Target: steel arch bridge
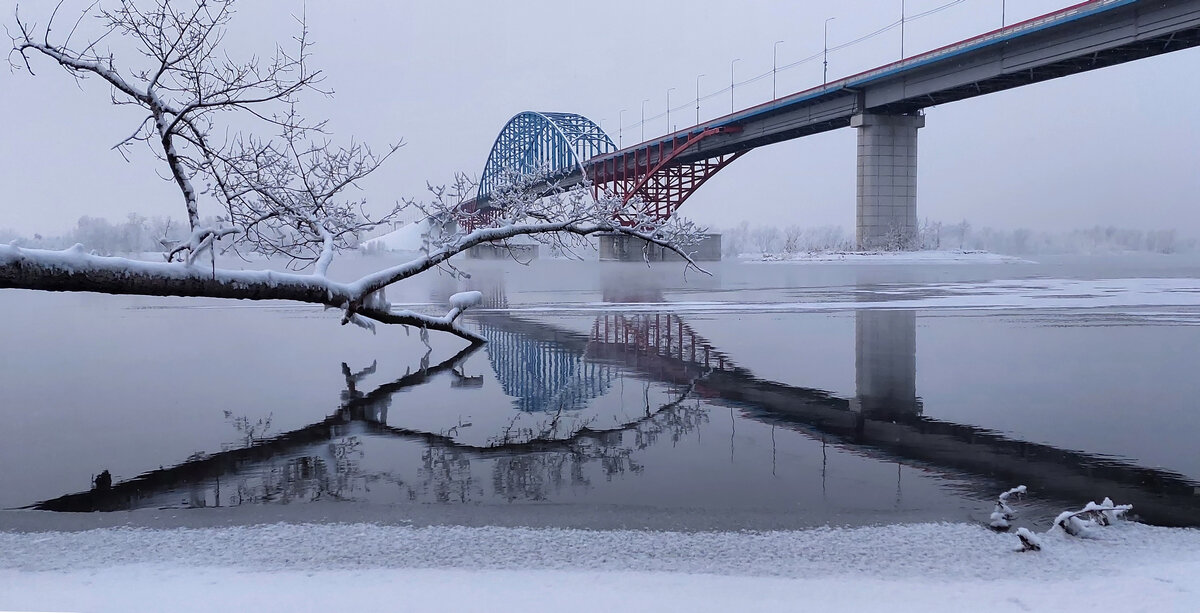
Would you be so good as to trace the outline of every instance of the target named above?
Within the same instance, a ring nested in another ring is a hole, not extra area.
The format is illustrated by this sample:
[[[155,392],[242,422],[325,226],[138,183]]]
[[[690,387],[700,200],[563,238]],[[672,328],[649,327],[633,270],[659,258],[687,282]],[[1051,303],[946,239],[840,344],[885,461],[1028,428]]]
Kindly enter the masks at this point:
[[[495,190],[506,181],[509,173],[543,175],[547,184],[560,180],[572,185],[585,178],[591,182],[595,197],[607,193],[617,196],[626,206],[616,220],[629,225],[640,215],[647,214],[658,220],[665,220],[710,177],[746,151],[685,161],[679,157],[708,137],[739,131],[737,127],[715,127],[679,135],[648,147],[618,152],[611,138],[594,122],[584,116],[572,113],[524,111],[511,118],[496,138],[481,176],[476,199],[463,205],[461,223],[471,227],[487,221],[491,209],[487,204]],[[636,201],[640,209],[628,208]]]
[[[1084,0],[1070,6],[860,72],[744,108],[685,127],[618,150],[594,123],[576,114],[522,112],[512,119],[497,139],[482,177],[478,198],[463,204],[460,217],[470,226],[488,215],[487,200],[503,170],[550,173],[546,183],[568,188],[589,180],[595,193],[616,195],[627,205],[614,215],[621,224],[633,225],[641,214],[660,220],[669,218],[702,184],[735,159],[755,148],[853,126],[856,116],[912,117],[927,108],[1172,52],[1200,46],[1200,0]],[[891,190],[893,177],[916,177],[915,150],[909,162],[898,162],[890,154],[871,154],[859,152],[859,201],[876,203],[859,207],[860,230],[879,230],[870,218],[883,216],[882,210],[915,207],[913,190]],[[888,136],[883,147],[907,146]],[[908,174],[895,174],[897,162],[906,164]],[[881,163],[872,157],[890,158]]]
[[[546,173],[549,179],[583,171],[586,160],[617,150],[616,146],[597,124],[582,115],[570,113],[525,111],[517,114],[508,121],[494,142],[480,179],[477,200],[481,202],[488,200],[506,173],[515,172],[522,174]]]

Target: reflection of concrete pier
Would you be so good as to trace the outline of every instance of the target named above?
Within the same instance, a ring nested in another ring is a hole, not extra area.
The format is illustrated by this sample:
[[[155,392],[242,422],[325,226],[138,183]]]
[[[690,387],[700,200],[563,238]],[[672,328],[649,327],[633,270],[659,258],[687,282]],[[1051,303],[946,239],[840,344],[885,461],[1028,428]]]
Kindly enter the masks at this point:
[[[897,310],[865,309],[856,311],[856,396],[852,402],[853,409],[881,417],[892,415],[920,415],[921,403],[916,390],[916,316],[914,310]]]

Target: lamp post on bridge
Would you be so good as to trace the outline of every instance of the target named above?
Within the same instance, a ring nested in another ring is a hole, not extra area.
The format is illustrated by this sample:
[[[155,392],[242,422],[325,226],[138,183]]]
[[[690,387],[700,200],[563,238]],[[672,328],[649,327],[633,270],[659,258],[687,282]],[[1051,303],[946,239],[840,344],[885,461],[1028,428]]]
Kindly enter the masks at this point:
[[[834,17],[830,17],[825,20],[824,25],[824,40],[823,63],[823,85],[827,83],[828,67],[828,23],[836,18]]]
[[[671,129],[670,116],[671,107],[670,100],[670,93],[677,88],[671,87],[666,90],[666,121],[667,129],[666,133],[670,133],[674,131]]]
[[[735,71],[734,67],[736,62],[741,60],[740,58],[736,58],[731,61],[731,84],[730,88],[731,92],[731,113],[735,112],[736,108],[735,103],[734,93],[736,81],[735,80]]]
[[[777,53],[778,45],[783,43],[785,41],[778,40],[773,43],[773,53],[772,76],[772,89],[773,87],[772,100],[777,99],[776,75],[777,71]]]
[[[619,147],[623,149],[623,113],[626,112],[626,109],[620,109],[619,114],[619,124],[618,128],[619,132]]]
[[[696,78],[696,125],[698,126],[700,123],[700,78],[707,75],[703,74],[699,74]]]
[[[906,18],[905,1],[901,0],[901,9],[900,32],[900,41],[901,59],[903,60],[905,56],[905,26]]]
[[[642,142],[646,141],[645,140],[644,136],[645,118],[645,104],[651,100],[648,99],[644,99],[641,104],[641,110],[640,137]]]

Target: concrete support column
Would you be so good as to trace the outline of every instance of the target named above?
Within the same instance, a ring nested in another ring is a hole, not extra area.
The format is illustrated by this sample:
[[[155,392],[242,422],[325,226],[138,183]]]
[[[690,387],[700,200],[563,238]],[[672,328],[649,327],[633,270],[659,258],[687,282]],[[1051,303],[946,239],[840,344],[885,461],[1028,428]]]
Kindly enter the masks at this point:
[[[857,220],[856,239],[859,250],[887,249],[898,250],[915,248],[918,226],[916,211],[917,145],[917,131],[925,125],[924,115],[893,115],[859,114],[851,118],[851,126],[858,129],[857,174]]]

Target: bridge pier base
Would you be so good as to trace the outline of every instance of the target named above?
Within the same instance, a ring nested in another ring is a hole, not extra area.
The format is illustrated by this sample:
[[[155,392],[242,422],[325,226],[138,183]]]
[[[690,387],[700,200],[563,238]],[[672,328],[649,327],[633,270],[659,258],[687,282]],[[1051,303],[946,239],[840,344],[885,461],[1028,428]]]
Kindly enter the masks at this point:
[[[861,250],[903,250],[915,248],[918,228],[916,210],[917,150],[917,131],[925,125],[924,115],[894,115],[860,114],[851,117],[851,126],[858,129],[857,176],[857,219],[856,236],[857,248]]]
[[[640,238],[624,234],[599,234],[598,239],[599,261],[683,261],[682,257],[670,250],[650,243]],[[692,257],[695,261],[719,261],[721,257],[721,234],[707,234],[699,243],[691,247]]]

